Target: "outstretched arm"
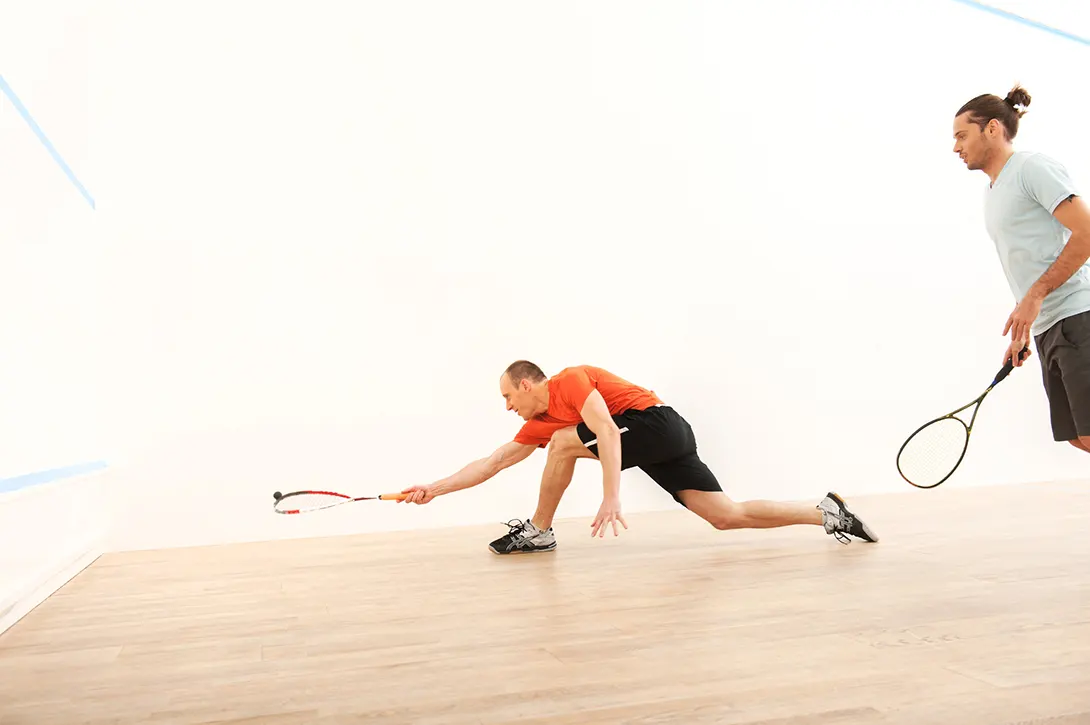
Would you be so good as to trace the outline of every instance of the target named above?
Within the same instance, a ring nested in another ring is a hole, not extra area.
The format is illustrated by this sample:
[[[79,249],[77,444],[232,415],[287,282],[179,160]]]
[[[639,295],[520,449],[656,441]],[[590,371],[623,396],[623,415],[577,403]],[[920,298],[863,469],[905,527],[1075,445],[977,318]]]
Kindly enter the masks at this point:
[[[437,496],[472,487],[490,479],[503,470],[525,459],[534,452],[536,446],[510,441],[494,451],[490,456],[473,461],[452,475],[428,485],[418,485],[405,488],[402,493],[410,494],[404,502],[422,504],[427,503]]]

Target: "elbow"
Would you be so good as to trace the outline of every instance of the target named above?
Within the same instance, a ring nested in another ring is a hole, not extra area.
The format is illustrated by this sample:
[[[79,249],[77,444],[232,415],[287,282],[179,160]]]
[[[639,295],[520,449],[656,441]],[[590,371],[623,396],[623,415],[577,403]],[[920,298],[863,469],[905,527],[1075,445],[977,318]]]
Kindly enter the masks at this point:
[[[1075,227],[1069,229],[1069,233],[1067,241],[1067,245],[1081,248],[1085,248],[1090,245],[1090,227]]]
[[[484,464],[481,471],[481,481],[488,480],[495,476],[508,466],[503,459],[497,456],[493,456],[484,460]]]

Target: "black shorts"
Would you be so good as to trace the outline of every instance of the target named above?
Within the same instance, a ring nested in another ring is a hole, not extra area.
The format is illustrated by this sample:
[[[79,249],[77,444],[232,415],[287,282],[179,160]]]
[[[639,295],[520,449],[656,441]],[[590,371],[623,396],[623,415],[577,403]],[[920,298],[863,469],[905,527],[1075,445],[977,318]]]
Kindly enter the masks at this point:
[[[1090,311],[1062,319],[1044,332],[1035,337],[1040,359],[1045,390],[1049,401],[1052,430],[1055,441],[1069,441],[1081,436],[1090,436]]]
[[[630,410],[612,417],[621,431],[621,470],[636,467],[643,471],[678,502],[683,504],[678,495],[681,490],[722,491],[716,477],[698,456],[695,436],[689,423],[671,407],[662,405],[643,410]],[[584,422],[577,425],[577,434],[593,455],[598,456],[597,436]]]

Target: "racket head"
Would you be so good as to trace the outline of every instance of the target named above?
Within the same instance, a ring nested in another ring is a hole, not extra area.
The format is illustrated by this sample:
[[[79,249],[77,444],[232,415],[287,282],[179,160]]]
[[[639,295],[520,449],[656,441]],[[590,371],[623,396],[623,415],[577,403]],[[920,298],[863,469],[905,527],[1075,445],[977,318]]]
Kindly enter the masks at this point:
[[[328,508],[351,501],[352,497],[345,494],[331,491],[300,490],[282,494],[278,492],[274,492],[274,512],[282,514],[296,514]]]
[[[945,482],[962,462],[968,445],[970,431],[965,422],[956,417],[947,416],[926,423],[909,436],[898,452],[897,467],[900,474],[910,485],[923,489],[933,488]]]

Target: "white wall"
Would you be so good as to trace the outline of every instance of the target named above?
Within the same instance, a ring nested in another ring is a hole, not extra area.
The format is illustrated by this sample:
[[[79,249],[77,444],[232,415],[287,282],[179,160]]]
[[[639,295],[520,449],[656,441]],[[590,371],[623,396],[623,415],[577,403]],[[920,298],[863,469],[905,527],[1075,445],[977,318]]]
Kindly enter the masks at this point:
[[[94,65],[95,137],[105,159],[98,177],[104,263],[109,275],[111,445],[126,456],[116,480],[125,492],[115,546],[138,547],[502,520],[532,512],[543,455],[492,482],[419,509],[379,503],[298,520],[271,515],[271,490],[318,486],[373,493],[441,477],[510,438],[520,421],[503,409],[496,378],[510,360],[529,356],[550,370],[581,362],[600,364],[655,389],[694,422],[705,457],[733,496],[815,500],[831,487],[846,493],[902,490],[893,460],[903,437],[921,422],[975,397],[999,367],[1004,322],[1013,304],[982,222],[983,175],[967,173],[952,152],[952,114],[969,97],[1023,82],[1035,97],[1018,145],[1054,154],[1090,185],[1090,149],[1078,122],[1088,109],[1065,70],[1085,65],[1087,49],[945,0],[922,3],[516,3],[458,2],[266,4],[197,2],[178,5],[119,3],[100,9]],[[1086,456],[1052,443],[1039,373],[1034,366],[1019,371],[988,399],[957,486],[1086,476]],[[583,464],[560,515],[592,515],[600,501],[600,477]],[[673,506],[649,481],[633,471],[624,488],[627,509]]]
[[[102,387],[98,340],[100,325],[98,298],[102,254],[95,239],[94,210],[49,153],[7,95],[0,92],[0,479],[99,458],[106,456],[101,430]],[[88,1],[6,7],[0,27],[0,74],[82,184],[93,188],[89,136],[90,99],[88,61],[89,30]]]
[[[10,491],[0,487],[0,618],[0,633],[8,628],[91,563],[105,551],[113,523],[108,479],[100,470]]]
[[[100,293],[104,278],[94,209],[36,135],[6,91],[0,94],[0,632],[7,628],[92,561],[104,549],[113,504],[104,477],[97,473],[49,479],[58,471],[108,459],[103,409],[109,402],[99,341],[102,328]],[[0,75],[84,189],[94,190],[89,117],[92,101],[89,86],[90,5],[89,1],[5,4],[0,23]]]

